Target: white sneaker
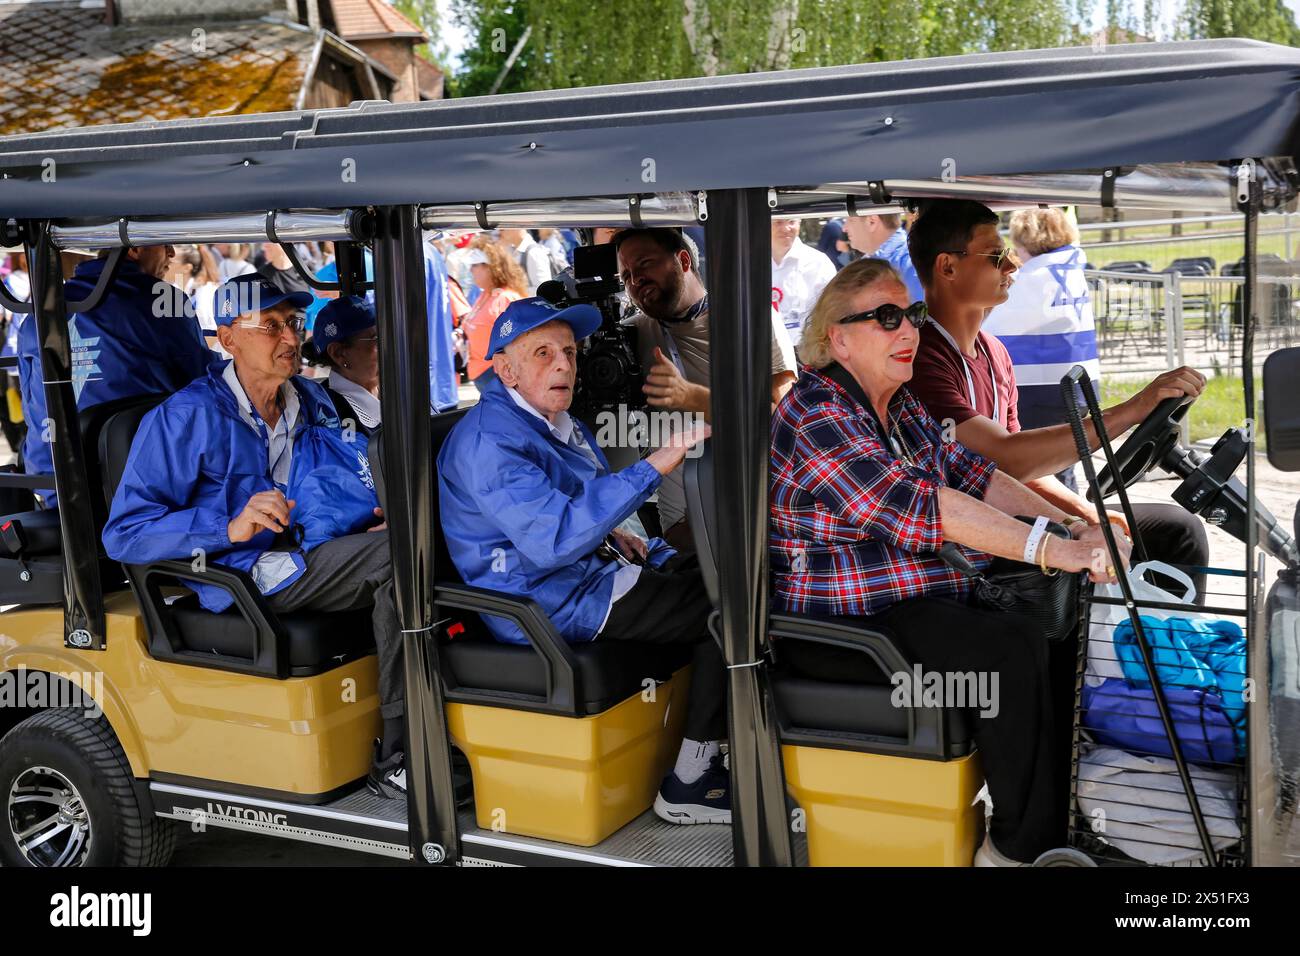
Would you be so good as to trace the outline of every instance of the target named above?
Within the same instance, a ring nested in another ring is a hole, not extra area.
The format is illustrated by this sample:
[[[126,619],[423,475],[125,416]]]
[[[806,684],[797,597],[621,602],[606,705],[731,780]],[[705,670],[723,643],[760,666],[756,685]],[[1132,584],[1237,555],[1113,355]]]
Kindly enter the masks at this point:
[[[1012,860],[999,852],[994,845],[990,835],[986,834],[985,839],[974,855],[973,867],[1025,867],[1031,865]]]

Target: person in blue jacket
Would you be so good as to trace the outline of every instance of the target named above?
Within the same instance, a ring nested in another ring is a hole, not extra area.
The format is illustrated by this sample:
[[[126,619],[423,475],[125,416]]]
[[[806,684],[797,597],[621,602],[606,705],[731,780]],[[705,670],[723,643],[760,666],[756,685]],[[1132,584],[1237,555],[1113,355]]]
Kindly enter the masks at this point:
[[[202,375],[215,354],[207,348],[195,317],[186,314],[184,295],[163,278],[175,251],[172,246],[157,245],[128,249],[99,306],[69,318],[73,389],[78,409],[82,410],[129,396],[174,393]],[[18,337],[18,367],[23,413],[29,427],[23,449],[26,474],[50,474],[53,470],[44,383],[36,321],[23,322]],[[88,297],[107,265],[106,255],[80,263],[65,284],[65,297],[70,303]],[[50,508],[58,503],[53,491],[39,490]]]
[[[455,368],[455,349],[453,339],[453,323],[447,283],[447,271],[444,257],[431,240],[427,239],[423,242],[426,288],[430,389],[431,403],[434,413],[456,408],[459,402],[458,389],[458,378]]]
[[[695,662],[686,717],[687,732],[674,770],[667,775],[654,804],[657,814],[673,823],[731,822],[728,779],[719,750],[725,731],[726,671],[717,646],[706,630],[711,605],[694,558],[681,559],[661,538],[646,541],[619,528],[709,431],[702,421],[688,426],[643,460],[613,473],[588,428],[568,414],[576,380],[576,343],[600,327],[600,313],[588,304],[560,308],[537,296],[512,302],[494,322],[487,351],[497,376],[484,390],[480,402],[452,429],[438,457],[441,523],[452,561],[468,584],[533,599],[547,614],[560,634],[569,642],[622,641],[694,644]],[[528,643],[517,627],[492,616],[484,619],[498,641]]]
[[[364,444],[346,439],[332,402],[319,384],[299,375],[301,312],[311,301],[309,293],[283,293],[257,274],[235,277],[216,289],[217,338],[233,359],[212,364],[205,374],[143,417],[113,501],[102,541],[112,559],[131,564],[196,557],[248,572],[274,611],[341,611],[373,605],[372,621],[379,662],[378,692],[385,726],[368,782],[373,791],[387,797],[405,796],[405,770],[402,750],[404,693],[400,630],[394,600],[389,542]],[[233,604],[231,593],[215,585],[187,582],[205,609],[218,613]]]

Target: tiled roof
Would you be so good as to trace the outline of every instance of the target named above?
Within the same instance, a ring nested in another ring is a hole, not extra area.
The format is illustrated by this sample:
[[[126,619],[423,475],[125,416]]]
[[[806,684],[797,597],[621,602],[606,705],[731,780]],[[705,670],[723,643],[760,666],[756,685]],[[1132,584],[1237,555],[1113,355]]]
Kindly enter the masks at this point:
[[[421,28],[384,0],[329,0],[334,15],[335,31],[342,38],[348,40],[389,36],[409,36],[427,40]]]
[[[195,50],[195,22],[106,27],[103,10],[44,3],[37,5],[0,6],[0,135],[104,124],[294,109],[316,38],[313,32],[274,20],[205,22],[202,50]]]

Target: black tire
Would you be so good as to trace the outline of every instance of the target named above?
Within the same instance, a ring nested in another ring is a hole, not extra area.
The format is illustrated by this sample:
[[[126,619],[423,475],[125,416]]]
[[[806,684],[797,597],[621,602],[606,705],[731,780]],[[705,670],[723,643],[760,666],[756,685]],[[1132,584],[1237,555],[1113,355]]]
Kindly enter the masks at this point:
[[[170,821],[159,819],[140,803],[127,758],[104,716],[91,719],[76,710],[57,709],[40,712],[12,728],[0,741],[0,863],[6,866],[56,865],[49,850],[44,860],[31,859],[20,849],[14,828],[47,811],[44,805],[36,807],[30,799],[21,806],[13,800],[15,781],[48,783],[62,777],[77,795],[87,829],[84,848],[64,865],[101,866],[164,866],[170,858],[175,844],[175,830]]]

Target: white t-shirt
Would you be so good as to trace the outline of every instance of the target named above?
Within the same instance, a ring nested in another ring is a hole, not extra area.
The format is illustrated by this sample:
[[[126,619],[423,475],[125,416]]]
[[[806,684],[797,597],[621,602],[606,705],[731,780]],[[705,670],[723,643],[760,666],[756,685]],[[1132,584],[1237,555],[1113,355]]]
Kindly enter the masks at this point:
[[[802,334],[803,327],[815,304],[828,282],[835,276],[835,268],[824,253],[805,244],[796,236],[789,251],[781,261],[773,260],[772,277],[772,300],[793,343],[798,344]]]

